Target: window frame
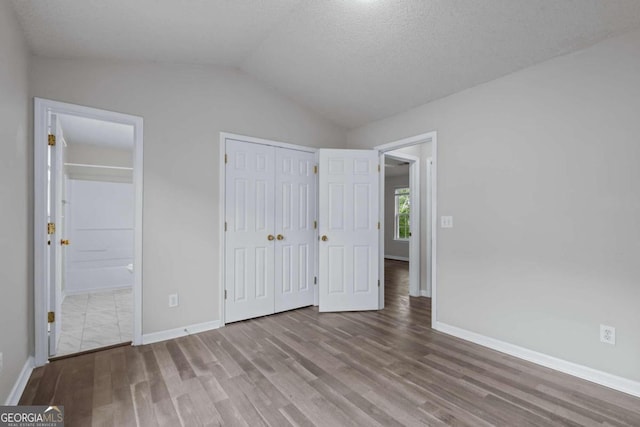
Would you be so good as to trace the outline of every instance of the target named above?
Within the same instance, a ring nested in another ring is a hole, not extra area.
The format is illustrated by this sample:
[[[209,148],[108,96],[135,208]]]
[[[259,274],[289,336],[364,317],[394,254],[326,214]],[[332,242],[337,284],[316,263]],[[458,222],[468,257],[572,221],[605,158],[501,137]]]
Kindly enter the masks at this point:
[[[396,241],[409,242],[411,235],[411,229],[410,225],[411,211],[410,207],[411,205],[411,194],[410,187],[406,186],[394,187],[394,240]],[[399,202],[401,196],[407,196],[409,200],[409,213],[399,213]],[[401,237],[400,228],[400,216],[407,216],[406,231],[407,237]],[[399,193],[404,190],[406,192]]]

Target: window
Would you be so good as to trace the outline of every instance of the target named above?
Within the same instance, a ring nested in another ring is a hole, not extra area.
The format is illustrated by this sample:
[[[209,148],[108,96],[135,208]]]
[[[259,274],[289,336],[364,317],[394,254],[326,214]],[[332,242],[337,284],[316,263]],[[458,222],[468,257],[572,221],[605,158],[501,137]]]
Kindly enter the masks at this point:
[[[409,240],[410,234],[410,193],[409,188],[395,188],[395,232],[394,239],[399,240]]]

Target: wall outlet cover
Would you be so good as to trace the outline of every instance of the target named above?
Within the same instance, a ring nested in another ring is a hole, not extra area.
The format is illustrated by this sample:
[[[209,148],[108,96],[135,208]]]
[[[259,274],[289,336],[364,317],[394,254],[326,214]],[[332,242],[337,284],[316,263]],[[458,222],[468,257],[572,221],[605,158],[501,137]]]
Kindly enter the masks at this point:
[[[615,345],[616,338],[615,327],[600,324],[600,341],[607,344],[614,345]]]

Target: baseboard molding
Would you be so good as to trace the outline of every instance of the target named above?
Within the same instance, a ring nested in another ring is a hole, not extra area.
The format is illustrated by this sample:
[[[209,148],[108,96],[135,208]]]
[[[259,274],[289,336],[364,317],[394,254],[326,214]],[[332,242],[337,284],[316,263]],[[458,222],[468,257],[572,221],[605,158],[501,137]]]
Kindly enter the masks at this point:
[[[142,344],[144,345],[164,341],[210,330],[217,329],[221,326],[221,322],[218,320],[214,321],[189,325],[184,327],[178,328],[146,334],[143,334],[142,339]]]
[[[430,296],[427,290],[422,289],[421,291],[420,289],[420,296],[425,297],[430,297]]]
[[[409,262],[410,260],[410,258],[406,257],[395,256],[391,255],[385,255],[384,258],[387,259],[401,261]]]
[[[18,404],[21,397],[25,389],[31,374],[35,366],[35,361],[33,356],[29,356],[26,361],[11,391],[5,402],[5,406],[14,406]]]
[[[73,290],[67,290],[63,291],[62,295],[63,299],[67,296],[74,295],[78,295],[90,293],[110,292],[111,291],[127,289],[133,289],[133,285],[116,285],[118,286],[100,287],[87,289]]]
[[[521,359],[583,379],[622,392],[638,397],[640,397],[640,382],[634,381],[561,359],[489,337],[440,322],[437,322],[434,327],[435,330],[466,340]]]

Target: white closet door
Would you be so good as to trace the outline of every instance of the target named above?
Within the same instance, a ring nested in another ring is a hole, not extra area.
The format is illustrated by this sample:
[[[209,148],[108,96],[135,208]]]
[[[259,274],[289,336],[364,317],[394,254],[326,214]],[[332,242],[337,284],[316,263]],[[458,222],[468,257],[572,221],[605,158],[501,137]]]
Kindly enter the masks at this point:
[[[315,240],[316,232],[314,228],[316,197],[314,167],[314,154],[290,149],[276,148],[276,201],[275,230],[277,234],[275,249],[275,312],[283,311],[310,305],[314,303],[314,282]]]
[[[274,157],[275,151],[274,147],[231,140],[226,140],[227,163],[226,168],[226,218],[227,222],[225,260],[225,288],[227,293],[225,304],[225,322],[232,322],[274,313],[274,252],[275,240],[268,240],[274,233],[275,219],[274,192],[275,184]]]
[[[324,312],[329,311],[374,310],[378,309],[378,289],[379,191],[378,152],[373,150],[319,150],[319,228],[321,239],[319,246],[319,311]]]

